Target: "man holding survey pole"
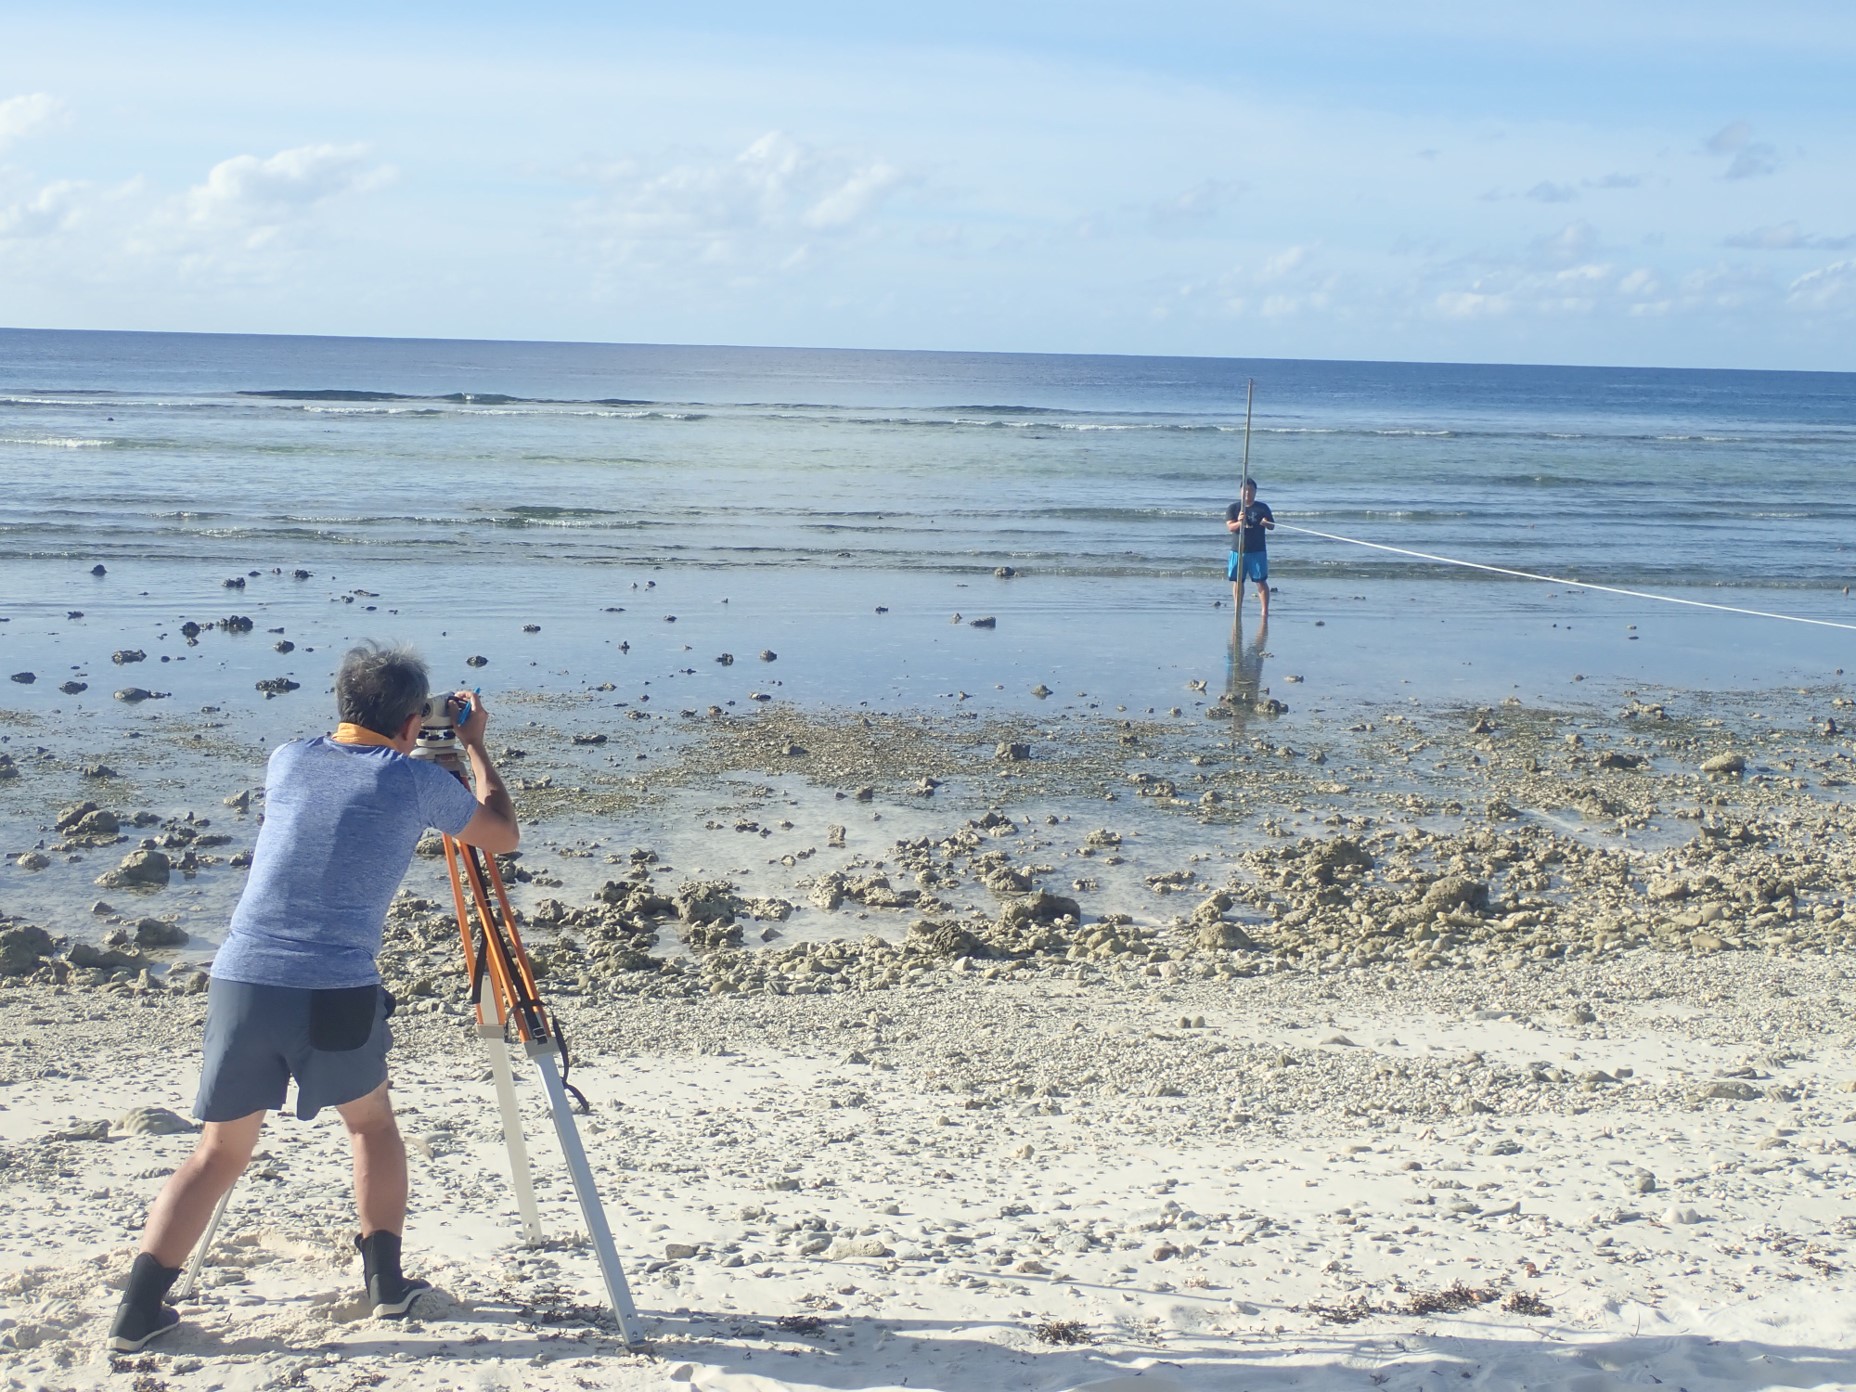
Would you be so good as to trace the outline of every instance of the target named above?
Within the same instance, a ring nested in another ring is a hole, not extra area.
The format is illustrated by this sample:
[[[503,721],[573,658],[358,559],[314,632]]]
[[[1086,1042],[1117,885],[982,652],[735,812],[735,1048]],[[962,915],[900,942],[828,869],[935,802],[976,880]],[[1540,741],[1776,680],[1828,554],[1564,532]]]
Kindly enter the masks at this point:
[[[267,1111],[282,1107],[289,1080],[297,1084],[295,1112],[306,1121],[328,1106],[338,1111],[353,1147],[355,1202],[368,1305],[379,1318],[402,1317],[429,1285],[403,1276],[399,1259],[408,1188],[406,1154],[387,1091],[390,1001],[375,967],[387,909],[425,829],[435,829],[492,854],[514,851],[521,836],[511,800],[484,747],[488,712],[468,692],[446,697],[470,761],[476,792],[439,766],[409,758],[427,715],[429,687],[425,665],[410,649],[366,643],[347,653],[335,685],[341,722],[333,735],[283,744],[272,754],[267,771],[265,813],[248,881],[212,969],[200,1088],[194,1111],[204,1124],[198,1145],[154,1202],[108,1343],[114,1352],[134,1352],[178,1324],[179,1314],[163,1303],[184,1262],[252,1155]]]
[[[1225,523],[1230,537],[1230,557],[1227,570],[1228,578],[1232,584],[1234,609],[1241,612],[1243,585],[1247,579],[1256,585],[1263,623],[1268,621],[1269,596],[1266,533],[1276,526],[1269,505],[1258,501],[1255,481],[1247,478],[1242,484],[1240,501],[1228,506]]]

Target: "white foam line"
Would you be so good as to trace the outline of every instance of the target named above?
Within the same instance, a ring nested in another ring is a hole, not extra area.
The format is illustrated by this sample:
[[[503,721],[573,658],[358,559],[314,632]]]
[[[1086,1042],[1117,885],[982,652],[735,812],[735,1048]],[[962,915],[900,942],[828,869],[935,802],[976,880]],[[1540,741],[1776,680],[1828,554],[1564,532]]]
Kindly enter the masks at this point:
[[[1618,595],[1736,614],[1798,623],[1856,632],[1856,624],[1773,612],[1664,595],[1496,566],[1353,538],[1278,521],[1278,528],[1395,554],[1512,577],[1563,585]]]

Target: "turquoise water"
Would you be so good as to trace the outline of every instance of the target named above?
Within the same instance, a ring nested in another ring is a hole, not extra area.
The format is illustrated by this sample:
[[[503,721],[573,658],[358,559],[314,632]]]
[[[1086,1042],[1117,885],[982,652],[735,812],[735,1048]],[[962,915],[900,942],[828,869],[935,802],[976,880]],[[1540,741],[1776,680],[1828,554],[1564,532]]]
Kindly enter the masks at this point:
[[[1856,574],[1856,378],[1849,375],[74,333],[0,330],[0,576],[15,623],[0,636],[6,663],[72,656],[61,616],[76,608],[125,632],[265,601],[300,626],[358,587],[379,598],[372,622],[506,646],[517,619],[546,622],[531,661],[564,672],[616,641],[665,664],[698,648],[781,646],[809,657],[817,699],[932,700],[947,689],[1062,682],[1147,705],[1225,659],[1222,513],[1242,464],[1244,383],[1258,384],[1250,466],[1282,522],[1460,558],[1854,623],[1845,588]],[[1826,680],[1854,654],[1848,633],[1705,614],[1515,582],[1284,531],[1271,540],[1275,657],[1338,682],[1543,691],[1574,674],[1676,684]],[[951,623],[953,613],[999,617],[999,630],[977,635]],[[250,570],[249,590],[228,597],[220,582]],[[348,594],[343,628],[368,612]],[[652,604],[626,601],[648,579]],[[272,582],[302,567],[312,582]]]
[[[1704,717],[1718,706],[1696,692],[1759,692],[1758,704],[1718,703],[1782,728],[1820,723],[1856,661],[1856,634],[1466,572],[1281,531],[1272,539],[1273,622],[1260,634],[1253,598],[1234,647],[1222,517],[1242,462],[1244,382],[1258,383],[1252,466],[1280,521],[1463,558],[1854,624],[1856,378],[1806,375],[0,332],[0,674],[35,678],[0,684],[0,746],[24,772],[0,787],[0,838],[10,856],[45,840],[51,810],[85,797],[250,832],[219,800],[259,782],[270,747],[333,723],[330,680],[342,649],[363,636],[414,640],[440,683],[483,687],[501,738],[534,752],[514,773],[654,775],[695,727],[680,711],[757,709],[756,695],[805,707],[1050,716],[1044,739],[1150,711],[1214,757],[1234,738],[1323,751],[1384,711],[1502,701],[1614,710],[1630,691]],[[720,850],[700,833],[714,808],[672,795],[591,827],[555,820],[550,835],[662,847],[679,867],[759,883],[766,851]],[[43,872],[8,871],[5,909],[86,933],[95,861],[61,861]],[[215,870],[167,892],[207,950],[243,877]],[[832,788],[779,789],[780,812],[805,825],[842,816]],[[1147,830],[1150,856],[1199,847],[1197,821]],[[893,808],[863,849],[875,856],[929,813]],[[987,798],[998,770],[981,748],[970,797]],[[1235,721],[1203,718],[1226,687],[1244,710]],[[1277,718],[1249,714],[1264,694],[1288,705]],[[270,700],[256,686],[279,677],[301,685]],[[111,698],[132,684],[160,694],[137,704]],[[611,742],[580,749],[568,737],[592,729]],[[100,761],[122,776],[97,783],[81,771]]]

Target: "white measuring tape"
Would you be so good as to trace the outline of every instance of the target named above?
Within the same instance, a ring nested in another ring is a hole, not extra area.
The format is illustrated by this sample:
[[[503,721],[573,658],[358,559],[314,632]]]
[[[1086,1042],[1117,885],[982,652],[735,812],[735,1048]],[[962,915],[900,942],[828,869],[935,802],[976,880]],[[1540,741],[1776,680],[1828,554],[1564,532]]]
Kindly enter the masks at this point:
[[[1856,632],[1856,624],[1773,612],[1664,595],[1491,565],[1348,537],[1277,521],[1277,528],[1409,557],[1501,575],[1722,612],[1798,623]]]

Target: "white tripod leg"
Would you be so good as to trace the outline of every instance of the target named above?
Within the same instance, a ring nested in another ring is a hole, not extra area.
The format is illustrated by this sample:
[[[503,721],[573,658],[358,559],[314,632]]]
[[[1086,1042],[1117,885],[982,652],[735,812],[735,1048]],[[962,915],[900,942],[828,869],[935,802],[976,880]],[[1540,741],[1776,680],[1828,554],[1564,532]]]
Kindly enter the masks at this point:
[[[209,1250],[220,1226],[236,1184],[236,1179],[216,1205],[206,1230],[191,1254],[182,1279],[169,1297],[176,1301],[191,1299],[197,1291],[199,1277]]]
[[[526,1046],[537,1067],[547,1094],[549,1110],[595,1252],[622,1339],[630,1347],[644,1342],[637,1329],[637,1313],[619,1262],[617,1251],[572,1114],[564,1085],[556,1065],[556,1052],[554,1044],[530,1044]]]
[[[487,1045],[505,1139],[509,1154],[513,1186],[523,1226],[525,1243],[532,1246],[541,1243],[543,1236],[525,1141],[518,1112],[508,1047],[501,1026],[486,1023],[479,1026],[479,1033]]]

